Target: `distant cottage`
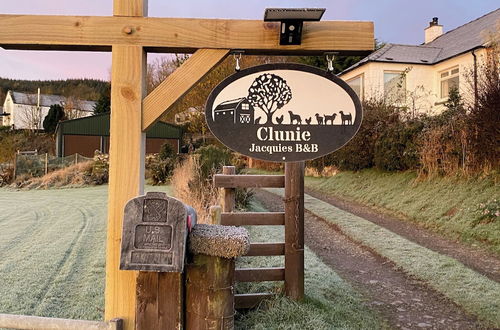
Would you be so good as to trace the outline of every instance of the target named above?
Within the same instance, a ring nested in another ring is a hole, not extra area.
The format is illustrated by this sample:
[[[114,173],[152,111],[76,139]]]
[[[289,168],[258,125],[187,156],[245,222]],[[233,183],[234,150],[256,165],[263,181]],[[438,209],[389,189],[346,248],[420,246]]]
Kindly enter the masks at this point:
[[[64,108],[67,118],[70,119],[85,117],[92,115],[94,106],[96,102],[67,97],[56,95],[22,93],[13,91],[8,91],[3,106],[3,111],[0,117],[0,124],[4,126],[10,126],[14,129],[30,129],[35,130],[43,128],[42,124],[44,119],[47,115],[51,105],[60,105]]]
[[[465,99],[473,99],[474,91],[470,88],[467,75],[477,75],[477,69],[486,59],[489,49],[492,45],[491,38],[496,33],[498,38],[498,28],[500,20],[500,8],[443,34],[443,26],[439,24],[438,18],[434,17],[424,31],[424,43],[419,45],[388,44],[368,56],[340,73],[339,77],[348,83],[362,100],[380,96],[382,91],[385,99],[396,104],[409,100],[416,103],[414,107],[422,109],[432,109],[437,113],[443,110],[451,89],[456,87]]]
[[[214,109],[213,116],[214,121],[218,123],[247,124],[254,124],[254,108],[246,98],[237,98],[239,99],[229,100],[221,103]]]

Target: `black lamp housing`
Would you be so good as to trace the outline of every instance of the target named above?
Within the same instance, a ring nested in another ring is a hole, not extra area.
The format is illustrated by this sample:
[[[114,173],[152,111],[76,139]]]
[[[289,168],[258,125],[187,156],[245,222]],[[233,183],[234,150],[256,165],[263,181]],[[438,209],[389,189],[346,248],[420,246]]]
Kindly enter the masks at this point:
[[[320,21],[326,9],[324,8],[267,8],[264,17],[264,21],[281,21],[280,34],[280,45],[300,45],[303,25],[303,21]]]

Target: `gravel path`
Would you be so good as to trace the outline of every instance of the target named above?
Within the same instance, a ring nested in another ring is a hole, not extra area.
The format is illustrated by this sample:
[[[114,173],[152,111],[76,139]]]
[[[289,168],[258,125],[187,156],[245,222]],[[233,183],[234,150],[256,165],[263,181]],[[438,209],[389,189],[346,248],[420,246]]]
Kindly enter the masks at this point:
[[[390,261],[378,255],[365,246],[356,243],[342,233],[337,227],[306,211],[305,218],[305,244],[316,253],[325,263],[331,267],[345,280],[349,282],[367,297],[371,306],[383,314],[394,328],[407,329],[481,329],[486,328],[473,316],[467,315],[464,310],[439,293],[429,287],[424,283],[401,271]],[[266,191],[258,190],[255,195],[265,207],[273,211],[282,211],[282,202],[281,197]]]

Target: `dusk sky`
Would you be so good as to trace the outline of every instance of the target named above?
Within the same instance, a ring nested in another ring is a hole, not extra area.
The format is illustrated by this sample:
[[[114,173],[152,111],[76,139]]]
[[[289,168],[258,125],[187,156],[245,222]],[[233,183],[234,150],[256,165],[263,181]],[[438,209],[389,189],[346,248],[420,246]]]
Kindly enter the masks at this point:
[[[323,7],[327,9],[322,20],[360,20],[373,21],[375,25],[375,35],[377,39],[384,42],[410,44],[419,44],[423,42],[424,29],[435,15],[446,32],[498,8],[498,0],[421,0],[417,1],[397,0],[348,0],[344,1],[322,0],[264,0],[245,1],[231,0],[186,0],[182,1],[162,0],[149,0],[149,17],[158,17],[228,18],[233,19],[262,19],[265,8],[272,7]],[[95,78],[109,80],[109,73],[111,65],[111,55],[107,53],[8,51],[0,49],[0,77],[23,79]],[[0,14],[94,15],[112,15],[112,0],[17,0],[13,1],[2,1]]]

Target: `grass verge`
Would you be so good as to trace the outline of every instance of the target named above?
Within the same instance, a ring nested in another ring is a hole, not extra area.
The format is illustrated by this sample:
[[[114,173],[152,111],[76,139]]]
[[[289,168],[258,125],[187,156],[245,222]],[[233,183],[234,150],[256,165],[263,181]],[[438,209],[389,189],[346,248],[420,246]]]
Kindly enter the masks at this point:
[[[306,296],[303,302],[298,303],[281,296],[262,304],[258,309],[245,314],[237,314],[236,325],[238,329],[330,329],[334,328],[349,329],[376,329],[387,328],[385,324],[376,313],[367,306],[360,295],[350,286],[341,279],[331,268],[326,265],[310,250],[305,248],[305,288]],[[284,228],[273,226],[248,227],[252,242],[276,242],[284,240]],[[244,257],[237,260],[238,267],[275,267],[283,265],[283,257]],[[282,284],[274,282],[263,282],[259,283],[241,283],[237,285],[237,292],[282,292]],[[253,211],[264,211],[260,204],[253,202]]]
[[[417,223],[427,228],[450,238],[489,249],[500,255],[500,217],[495,217],[485,221],[481,221],[480,204],[485,204],[493,199],[500,200],[500,188],[498,184],[498,175],[493,175],[483,178],[435,178],[424,181],[417,181],[415,172],[386,173],[371,169],[358,172],[342,172],[332,177],[324,178],[306,177],[306,186],[315,190],[328,194],[340,196],[350,200],[354,200]]]
[[[457,239],[465,243],[482,247],[500,255],[500,217],[493,216],[485,218],[481,211],[481,204],[499,204],[487,202],[500,201],[500,178],[497,172],[488,176],[465,179],[457,177],[438,177],[427,180],[417,180],[417,174],[411,171],[405,172],[384,172],[373,169],[368,169],[357,172],[345,171],[330,177],[305,177],[305,186],[328,195],[339,196],[345,199],[362,203],[384,213],[388,213],[400,218],[411,221],[451,239]],[[276,174],[279,172],[272,172],[255,169],[251,169],[246,172],[252,174]],[[500,211],[491,209],[491,214]]]
[[[500,284],[468,268],[456,260],[423,247],[371,222],[341,210],[329,204],[310,196],[305,195],[305,208],[320,217],[335,224],[348,236],[354,240],[372,249],[390,260],[407,273],[426,282],[432,287],[446,296],[469,312],[477,316],[482,320],[495,327],[500,327]],[[267,189],[277,194],[283,195],[282,189]]]

